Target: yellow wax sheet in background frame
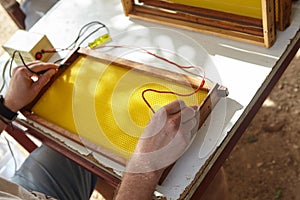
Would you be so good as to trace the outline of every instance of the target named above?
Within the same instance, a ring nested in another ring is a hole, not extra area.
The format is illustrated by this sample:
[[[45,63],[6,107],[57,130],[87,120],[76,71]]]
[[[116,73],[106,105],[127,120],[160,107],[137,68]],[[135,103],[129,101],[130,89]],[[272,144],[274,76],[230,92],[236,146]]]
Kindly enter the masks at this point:
[[[220,11],[243,16],[251,17],[259,19],[262,19],[262,4],[261,0],[168,0],[168,1],[181,4],[186,5],[197,7],[210,9],[218,11]]]
[[[63,74],[59,76],[39,100],[32,109],[34,113],[50,122],[63,128],[73,133],[126,159],[129,159],[136,146],[137,142],[145,127],[153,115],[153,114],[142,98],[142,91],[149,88],[159,90],[166,90],[186,94],[193,92],[195,90],[190,87],[151,76],[147,73],[143,73],[113,65],[107,65],[94,58],[88,57],[81,55]],[[144,95],[155,110],[179,98],[183,100],[187,105],[200,105],[207,95],[208,91],[202,90],[196,94],[186,97],[180,97],[170,94],[160,94],[149,92]]]

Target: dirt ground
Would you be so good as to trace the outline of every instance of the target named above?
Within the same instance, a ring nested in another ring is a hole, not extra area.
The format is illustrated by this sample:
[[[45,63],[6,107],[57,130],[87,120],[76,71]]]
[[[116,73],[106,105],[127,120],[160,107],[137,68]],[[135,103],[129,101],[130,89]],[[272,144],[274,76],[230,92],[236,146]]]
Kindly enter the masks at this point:
[[[246,131],[241,138],[224,165],[228,180],[229,188],[231,196],[230,200],[275,200],[279,199],[284,200],[300,200],[300,102],[300,50],[263,105]],[[17,28],[7,15],[0,5],[0,31],[1,35],[0,40],[1,45],[6,41]],[[4,51],[0,47],[0,56]]]
[[[300,95],[299,91],[300,83],[300,50],[298,53],[285,72],[241,138],[224,165],[228,180],[231,197],[232,200],[274,200],[278,199],[291,200],[300,200],[300,111]]]

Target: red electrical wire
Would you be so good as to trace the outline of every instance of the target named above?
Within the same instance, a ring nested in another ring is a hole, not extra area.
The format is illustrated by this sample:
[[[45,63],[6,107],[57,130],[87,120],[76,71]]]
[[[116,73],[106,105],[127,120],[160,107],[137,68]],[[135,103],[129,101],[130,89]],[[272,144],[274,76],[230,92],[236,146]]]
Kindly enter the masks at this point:
[[[182,94],[170,91],[163,91],[152,89],[147,89],[143,90],[142,95],[142,97],[147,106],[150,108],[153,113],[155,113],[154,109],[152,107],[148,101],[146,100],[145,95],[146,92],[151,92],[167,94],[171,94],[179,96],[190,96],[195,94],[199,91],[200,91],[203,86],[205,82],[205,81],[203,78],[200,84],[196,90],[195,90],[191,93],[186,94]]]
[[[54,53],[62,51],[71,50],[73,49],[71,48],[52,48],[50,49],[45,49],[47,50],[42,49],[41,52],[42,53]]]
[[[128,46],[112,45],[106,45],[97,47],[98,48],[137,48],[141,50],[146,52],[148,54],[164,61],[177,67],[181,69],[200,69],[203,73],[203,77],[201,82],[197,88],[197,89],[190,93],[186,94],[182,94],[170,91],[163,91],[152,89],[147,89],[143,90],[142,95],[143,100],[152,112],[155,113],[154,109],[152,107],[145,97],[145,93],[148,92],[153,92],[163,94],[171,94],[179,96],[190,96],[195,94],[201,90],[205,83],[205,72],[201,67],[197,66],[183,66],[176,63],[168,59],[153,53],[143,48],[139,47]]]

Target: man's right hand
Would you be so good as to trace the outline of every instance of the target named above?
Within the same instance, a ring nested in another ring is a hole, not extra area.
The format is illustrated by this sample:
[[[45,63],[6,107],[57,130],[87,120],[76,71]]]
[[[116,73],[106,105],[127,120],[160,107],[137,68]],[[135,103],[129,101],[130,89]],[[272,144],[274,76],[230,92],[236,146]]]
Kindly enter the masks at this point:
[[[185,151],[190,144],[193,138],[198,129],[198,116],[197,107],[187,107],[184,102],[180,100],[177,100],[165,106],[156,112],[147,126],[138,142],[136,149],[127,167],[127,171],[133,173],[139,173],[162,170],[176,161]]]
[[[165,168],[176,161],[184,152],[191,143],[194,136],[198,129],[198,112],[196,111],[196,107],[189,107],[184,104],[184,102],[179,100],[180,101],[175,101],[165,106],[155,113],[150,122],[145,129],[138,143],[134,153],[127,166],[119,189],[115,199],[117,200],[136,199],[151,200],[157,184]]]

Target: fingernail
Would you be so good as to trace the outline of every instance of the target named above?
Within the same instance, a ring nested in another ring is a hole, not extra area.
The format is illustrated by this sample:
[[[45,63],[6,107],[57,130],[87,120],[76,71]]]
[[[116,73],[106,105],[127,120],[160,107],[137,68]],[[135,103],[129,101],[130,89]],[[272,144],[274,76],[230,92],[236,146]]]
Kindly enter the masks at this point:
[[[199,109],[198,108],[198,106],[190,106],[195,110]]]

